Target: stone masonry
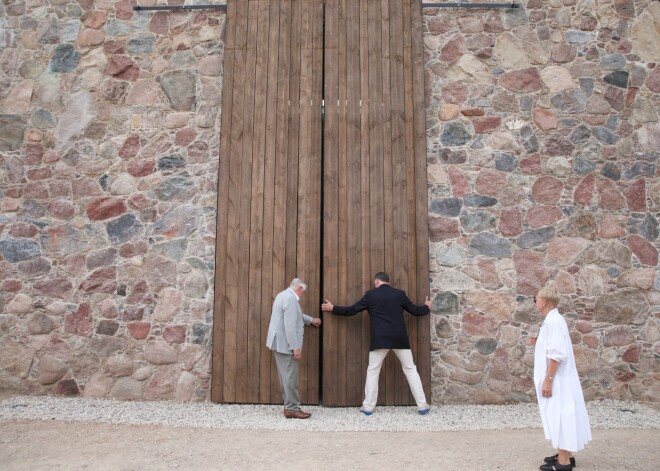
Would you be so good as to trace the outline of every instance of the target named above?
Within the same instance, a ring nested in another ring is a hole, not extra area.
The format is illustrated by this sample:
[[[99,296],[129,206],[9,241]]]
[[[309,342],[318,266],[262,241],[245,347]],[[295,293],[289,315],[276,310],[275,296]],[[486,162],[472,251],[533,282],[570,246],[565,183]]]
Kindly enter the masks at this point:
[[[551,278],[559,284],[586,397],[660,401],[660,272],[658,268],[660,189],[657,166],[660,153],[660,3],[647,0],[525,0],[517,10],[465,10],[430,8],[424,10],[425,83],[426,87],[431,281],[434,306],[431,318],[433,403],[490,403],[534,400],[530,335],[541,322],[530,301],[538,288]],[[1,0],[0,17],[0,390],[26,394],[77,395],[126,399],[170,399],[196,401],[209,399],[215,229],[225,14],[221,9],[183,12],[134,12],[135,0]],[[154,5],[157,0],[140,0],[142,6]]]

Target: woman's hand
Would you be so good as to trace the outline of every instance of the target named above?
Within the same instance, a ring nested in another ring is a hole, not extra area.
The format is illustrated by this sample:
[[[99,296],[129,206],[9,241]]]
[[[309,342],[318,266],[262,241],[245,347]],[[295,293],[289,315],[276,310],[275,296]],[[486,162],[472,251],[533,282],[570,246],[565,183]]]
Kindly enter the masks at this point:
[[[552,395],[552,389],[553,381],[546,377],[543,382],[541,390],[543,398],[544,397],[551,397]]]

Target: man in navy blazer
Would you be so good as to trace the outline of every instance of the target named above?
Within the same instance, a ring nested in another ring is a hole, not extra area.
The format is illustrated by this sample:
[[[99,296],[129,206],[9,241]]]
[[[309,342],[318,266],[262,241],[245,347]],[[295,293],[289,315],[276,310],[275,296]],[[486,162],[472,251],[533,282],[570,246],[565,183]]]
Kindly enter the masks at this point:
[[[408,298],[405,292],[390,286],[388,273],[380,272],[374,276],[374,289],[367,291],[359,301],[351,306],[336,306],[326,299],[322,306],[322,310],[341,316],[353,316],[366,309],[370,316],[370,328],[371,338],[368,370],[365,385],[365,396],[363,404],[360,410],[366,415],[371,415],[375,409],[378,393],[378,382],[380,370],[383,362],[390,349],[394,350],[401,364],[416,402],[419,413],[423,415],[429,412],[430,408],[426,400],[421,380],[414,363],[403,315],[403,309],[415,316],[422,316],[430,313],[431,301],[427,296],[424,305],[419,306],[412,303]]]

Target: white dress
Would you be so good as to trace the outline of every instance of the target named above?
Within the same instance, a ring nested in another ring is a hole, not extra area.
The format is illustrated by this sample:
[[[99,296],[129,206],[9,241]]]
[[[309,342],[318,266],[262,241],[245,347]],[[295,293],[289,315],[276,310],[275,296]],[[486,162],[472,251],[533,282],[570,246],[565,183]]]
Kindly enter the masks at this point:
[[[541,326],[535,347],[534,364],[534,380],[545,437],[551,441],[554,448],[575,452],[581,450],[591,439],[590,426],[582,390],[575,363],[572,345],[566,321],[557,309],[552,309],[547,315]],[[549,360],[558,360],[559,365],[553,381],[552,396],[547,398],[542,396],[541,389],[547,371]]]

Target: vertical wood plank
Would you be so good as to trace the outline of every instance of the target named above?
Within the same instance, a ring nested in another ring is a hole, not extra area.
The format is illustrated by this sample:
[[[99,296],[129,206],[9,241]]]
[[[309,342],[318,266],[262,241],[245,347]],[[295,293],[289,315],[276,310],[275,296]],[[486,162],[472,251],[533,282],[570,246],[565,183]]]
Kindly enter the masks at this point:
[[[225,47],[223,69],[223,88],[221,124],[221,138],[218,186],[218,208],[216,218],[216,252],[215,263],[216,269],[214,281],[214,313],[211,394],[213,402],[223,402],[225,328],[224,323],[225,314],[226,272],[226,258],[228,193],[224,190],[228,187],[229,175],[231,141],[228,136],[230,135],[233,97],[232,91],[235,45],[235,11],[236,5],[233,0],[229,0],[227,8]]]

